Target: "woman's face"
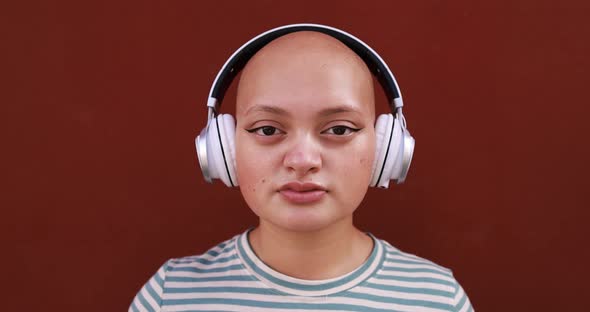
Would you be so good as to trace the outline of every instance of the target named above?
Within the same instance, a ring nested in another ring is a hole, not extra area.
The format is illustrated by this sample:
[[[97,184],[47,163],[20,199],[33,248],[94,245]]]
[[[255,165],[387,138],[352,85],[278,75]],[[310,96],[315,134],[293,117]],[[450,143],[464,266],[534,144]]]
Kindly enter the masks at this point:
[[[350,50],[321,36],[303,34],[284,41],[280,38],[266,47],[251,60],[242,73],[237,98],[236,157],[237,176],[241,191],[248,205],[259,217],[261,222],[268,222],[282,229],[293,231],[312,231],[326,228],[345,218],[350,218],[362,200],[368,188],[375,151],[374,112],[374,99],[371,75],[362,61]]]

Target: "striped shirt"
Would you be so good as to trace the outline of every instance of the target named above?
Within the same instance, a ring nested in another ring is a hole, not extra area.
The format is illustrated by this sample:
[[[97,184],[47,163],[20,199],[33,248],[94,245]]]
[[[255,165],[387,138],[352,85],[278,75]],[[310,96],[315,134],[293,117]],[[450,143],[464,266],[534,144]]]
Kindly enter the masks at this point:
[[[262,262],[254,253],[248,241],[248,230],[246,232],[220,244],[201,255],[168,260],[140,290],[131,304],[129,311],[242,311],[265,312],[288,311],[292,312],[315,311],[421,311],[430,312],[453,311],[474,311],[467,296],[449,270],[417,256],[405,253],[387,243],[372,236],[374,247],[368,259],[357,269],[340,277],[324,280],[302,280],[279,273]]]

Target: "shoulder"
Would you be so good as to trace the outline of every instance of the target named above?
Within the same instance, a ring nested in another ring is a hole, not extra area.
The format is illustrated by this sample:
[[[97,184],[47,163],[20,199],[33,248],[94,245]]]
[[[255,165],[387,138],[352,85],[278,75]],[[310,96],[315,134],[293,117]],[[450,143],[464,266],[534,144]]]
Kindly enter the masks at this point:
[[[225,274],[234,267],[238,265],[239,261],[234,247],[236,236],[217,245],[202,254],[198,255],[179,258],[174,258],[166,261],[139,291],[136,295],[129,308],[129,311],[161,311],[165,299],[170,290],[179,284],[186,283],[193,285],[203,281],[210,280]]]
[[[402,251],[389,243],[387,241],[381,240],[384,246],[385,256],[384,266],[388,267],[392,267],[400,269],[407,269],[408,272],[417,272],[430,273],[435,274],[432,276],[452,276],[452,270],[436,263],[432,261],[410,253]]]
[[[229,269],[240,262],[235,247],[235,241],[239,235],[237,235],[232,238],[220,243],[201,254],[177,258],[173,258],[167,261],[165,265],[166,269],[166,275],[169,276],[182,275],[183,272],[195,274],[217,272]]]
[[[419,300],[431,301],[432,303],[443,304],[445,308],[451,311],[472,311],[468,298],[460,284],[455,277],[452,270],[422,257],[406,252],[400,250],[384,240],[380,240],[384,247],[384,259],[381,269],[375,279],[378,283],[417,294],[418,293],[422,294]]]

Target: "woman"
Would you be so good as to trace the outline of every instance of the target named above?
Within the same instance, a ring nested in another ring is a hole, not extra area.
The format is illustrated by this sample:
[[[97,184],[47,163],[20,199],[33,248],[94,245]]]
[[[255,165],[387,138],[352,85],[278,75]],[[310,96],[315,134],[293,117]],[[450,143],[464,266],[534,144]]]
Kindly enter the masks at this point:
[[[227,115],[221,116],[220,139],[236,143],[225,147],[223,158],[236,159],[226,163],[228,185],[238,184],[246,203],[259,218],[258,226],[218,245],[202,255],[168,260],[140,291],[130,307],[130,311],[325,311],[473,311],[468,298],[450,271],[424,259],[404,253],[354,226],[353,215],[375,178],[375,163],[379,153],[379,126],[375,127],[375,110],[372,74],[363,59],[335,37],[315,31],[298,31],[282,35],[265,45],[251,57],[242,72],[238,87],[236,103],[237,124]]]

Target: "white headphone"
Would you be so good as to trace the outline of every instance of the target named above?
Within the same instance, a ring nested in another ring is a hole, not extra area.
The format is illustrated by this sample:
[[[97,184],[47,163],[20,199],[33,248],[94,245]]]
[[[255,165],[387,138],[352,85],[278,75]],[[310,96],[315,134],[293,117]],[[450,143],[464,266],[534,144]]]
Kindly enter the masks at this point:
[[[388,188],[390,180],[395,180],[399,184],[404,182],[410,165],[415,145],[415,141],[406,128],[406,122],[402,112],[403,103],[400,91],[394,76],[380,56],[371,48],[359,39],[341,30],[332,27],[316,24],[293,24],[272,29],[255,37],[236,50],[223,66],[216,77],[209,94],[207,103],[208,109],[208,120],[207,125],[195,139],[196,148],[200,166],[206,181],[211,183],[212,179],[219,178],[228,186],[237,186],[235,159],[235,121],[232,115],[226,114],[218,114],[220,104],[227,89],[236,75],[246,64],[253,55],[272,40],[289,33],[300,31],[315,31],[329,35],[341,41],[361,57],[372,72],[378,79],[388,98],[393,114],[383,114],[378,117],[375,125],[376,137],[376,152],[370,184],[373,187]]]

